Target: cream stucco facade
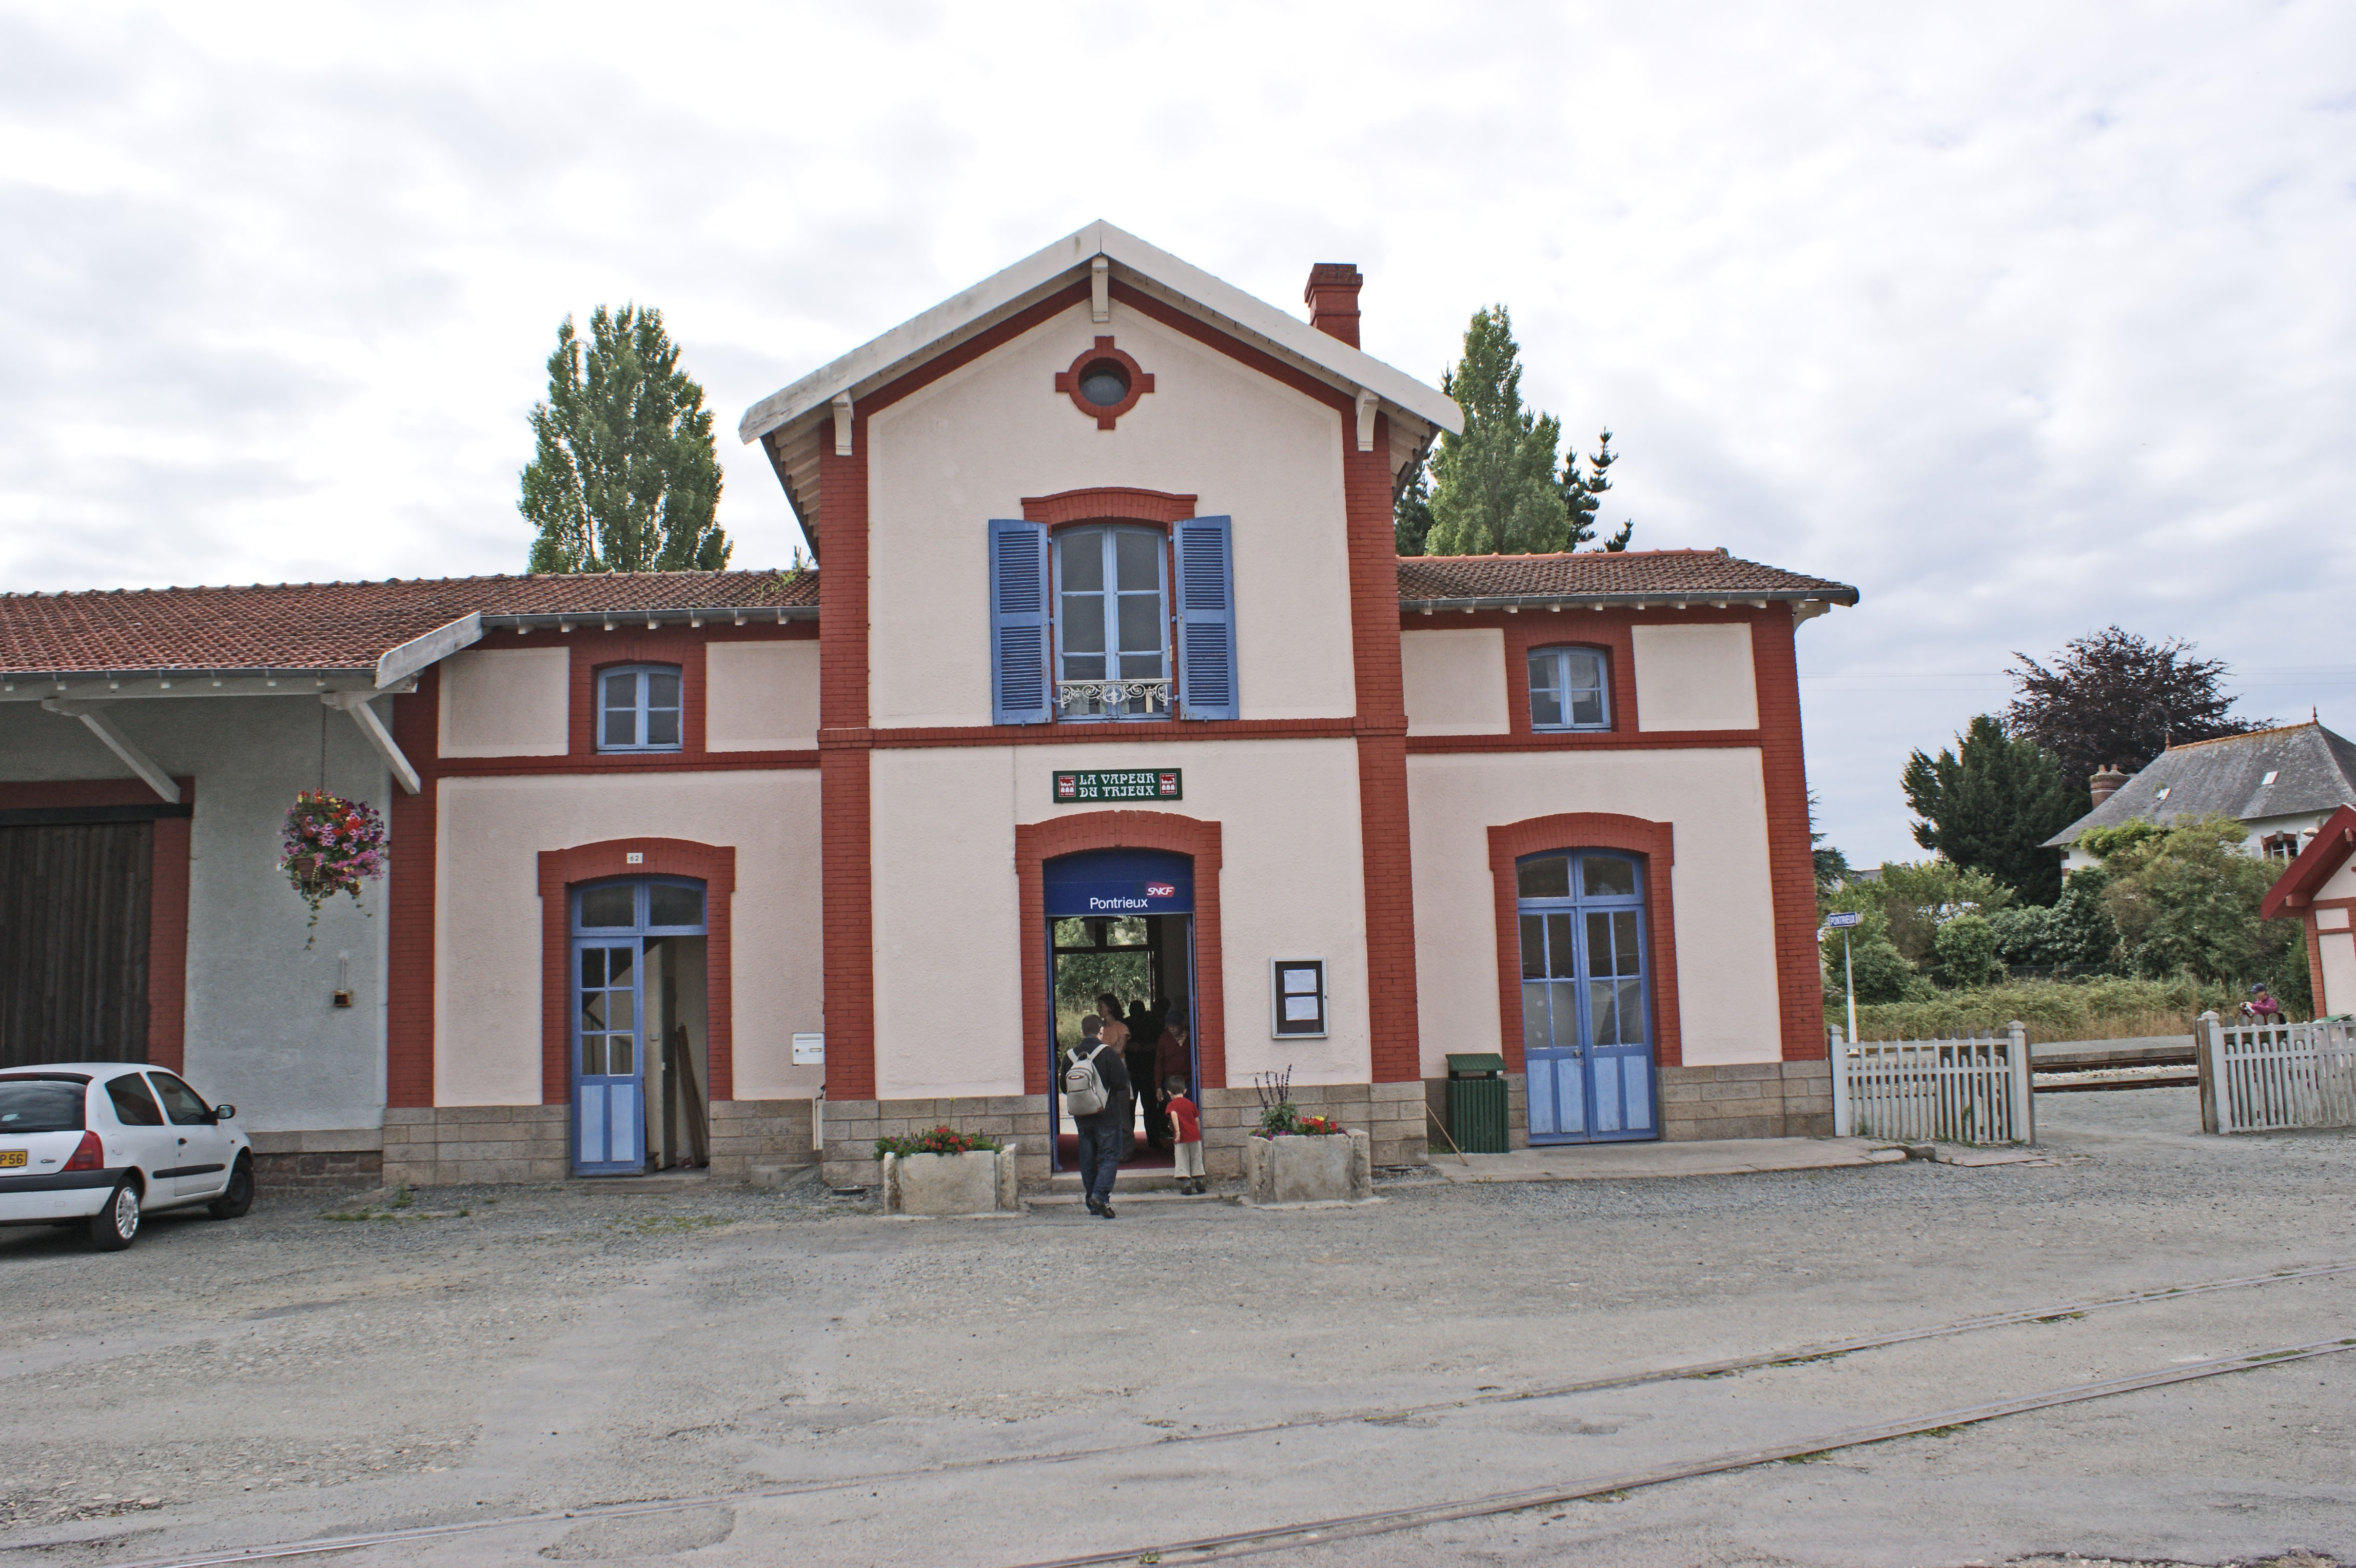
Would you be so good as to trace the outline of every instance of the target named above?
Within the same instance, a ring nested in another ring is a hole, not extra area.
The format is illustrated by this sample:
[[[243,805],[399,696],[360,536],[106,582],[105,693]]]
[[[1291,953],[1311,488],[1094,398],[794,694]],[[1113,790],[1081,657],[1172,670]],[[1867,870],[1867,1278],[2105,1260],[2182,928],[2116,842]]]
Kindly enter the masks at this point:
[[[819,714],[819,643],[814,639],[781,641],[714,642],[706,649],[706,746],[712,752],[795,749],[815,747]]]
[[[868,419],[871,721],[877,726],[984,725],[991,721],[986,524],[1022,516],[1023,499],[1093,487],[1125,487],[1197,496],[1196,514],[1232,516],[1239,708],[1242,718],[1346,717],[1355,708],[1340,413],[1117,303],[1107,324],[1092,323],[1087,306],[1075,306],[992,353],[956,370]],[[1155,387],[1107,433],[1052,392],[1053,378],[1105,334],[1156,377]]]
[[[821,1086],[821,1069],[791,1065],[791,1035],[820,1029],[818,775],[803,769],[626,777],[563,775],[446,779],[441,783],[435,924],[434,1102],[446,1105],[534,1105],[541,1102],[541,920],[537,855],[542,851],[630,837],[659,836],[735,847],[737,888],[732,904],[734,1099],[808,1098]]]
[[[1631,629],[1640,730],[1650,732],[1757,729],[1758,713],[1751,626],[1743,622],[1691,625],[1637,625]]]
[[[1253,1073],[1291,1066],[1300,1083],[1364,1082],[1369,1074],[1365,923],[1355,746],[1346,740],[1200,742],[1160,751],[1136,746],[999,746],[877,751],[871,759],[876,1020],[879,1091],[889,1099],[1023,1092],[1022,929],[1014,860],[1014,825],[1094,808],[1054,805],[1049,795],[1054,769],[1183,766],[1185,797],[1166,806],[1137,805],[1222,824],[1221,952],[1196,951],[1196,965],[1221,964],[1227,1083],[1248,1086]],[[1269,963],[1275,957],[1324,957],[1333,1012],[1326,1038],[1278,1040],[1271,1036]]]
[[[557,648],[503,650],[474,650],[456,654],[443,663],[439,689],[439,752],[446,757],[562,756],[568,748],[570,650]]]
[[[1674,891],[1683,1061],[1689,1066],[1775,1061],[1783,1055],[1764,792],[1759,750],[1726,748],[1417,756],[1409,758],[1420,1037],[1426,1076],[1442,1075],[1447,1052],[1497,1050],[1502,1037],[1494,890],[1486,829],[1561,812],[1605,812],[1670,823],[1675,831]]]
[[[1496,628],[1408,630],[1401,638],[1402,676],[1410,736],[1502,735],[1510,731],[1504,632]]]

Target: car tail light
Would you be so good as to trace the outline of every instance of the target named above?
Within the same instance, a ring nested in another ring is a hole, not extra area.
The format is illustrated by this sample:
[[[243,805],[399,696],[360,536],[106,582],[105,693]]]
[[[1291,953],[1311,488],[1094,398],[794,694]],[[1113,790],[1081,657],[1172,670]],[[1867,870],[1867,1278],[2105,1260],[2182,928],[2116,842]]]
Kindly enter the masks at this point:
[[[63,1167],[66,1172],[98,1170],[103,1168],[102,1143],[95,1132],[85,1132],[74,1154]]]

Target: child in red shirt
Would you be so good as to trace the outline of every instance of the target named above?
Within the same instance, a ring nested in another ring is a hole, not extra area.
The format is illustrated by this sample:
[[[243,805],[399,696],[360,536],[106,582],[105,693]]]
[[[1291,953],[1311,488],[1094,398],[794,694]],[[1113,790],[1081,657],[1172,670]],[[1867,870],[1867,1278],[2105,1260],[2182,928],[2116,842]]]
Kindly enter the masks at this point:
[[[1203,1156],[1201,1122],[1198,1107],[1186,1096],[1187,1081],[1183,1076],[1173,1075],[1165,1079],[1166,1112],[1172,1121],[1175,1175],[1182,1193],[1201,1194],[1206,1191]]]

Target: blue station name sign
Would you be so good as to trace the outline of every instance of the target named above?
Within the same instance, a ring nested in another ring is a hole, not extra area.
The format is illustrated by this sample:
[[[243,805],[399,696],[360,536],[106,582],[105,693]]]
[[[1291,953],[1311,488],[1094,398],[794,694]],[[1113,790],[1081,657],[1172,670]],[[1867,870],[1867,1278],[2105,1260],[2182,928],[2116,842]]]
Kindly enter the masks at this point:
[[[1183,770],[1150,768],[1124,770],[1058,770],[1053,774],[1053,799],[1059,803],[1118,800],[1175,800],[1183,799]]]

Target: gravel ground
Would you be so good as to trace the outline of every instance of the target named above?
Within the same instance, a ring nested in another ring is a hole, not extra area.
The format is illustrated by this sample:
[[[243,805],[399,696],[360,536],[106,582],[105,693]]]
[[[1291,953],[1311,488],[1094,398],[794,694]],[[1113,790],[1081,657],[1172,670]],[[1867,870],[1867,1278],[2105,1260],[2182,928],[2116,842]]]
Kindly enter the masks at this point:
[[[2356,1333],[2356,1274],[2204,1295],[1724,1377],[1173,1444],[1237,1425],[1365,1412],[2169,1285],[2356,1259],[2349,1133],[2202,1138],[2191,1090],[2155,1089],[2040,1098],[2040,1131],[2058,1165],[1969,1169],[1923,1164],[1734,1177],[1515,1186],[1387,1182],[1379,1206],[1279,1213],[1136,1202],[1110,1223],[1068,1208],[998,1221],[895,1221],[819,1190],[631,1193],[582,1187],[438,1189],[361,1220],[322,1200],[269,1199],[235,1223],[158,1217],[130,1252],[101,1256],[52,1231],[0,1231],[0,1390],[13,1418],[0,1487],[0,1561],[105,1564],[265,1541],[557,1511],[552,1520],[348,1553],[373,1562],[1020,1563],[1597,1477],[2220,1356]],[[1321,1563],[1989,1563],[2042,1554],[2248,1563],[2297,1551],[2356,1559],[2356,1352],[2077,1404],[1826,1456],[1292,1553]],[[629,1520],[565,1520],[561,1510],[632,1499],[701,1497],[832,1480],[832,1487]]]

